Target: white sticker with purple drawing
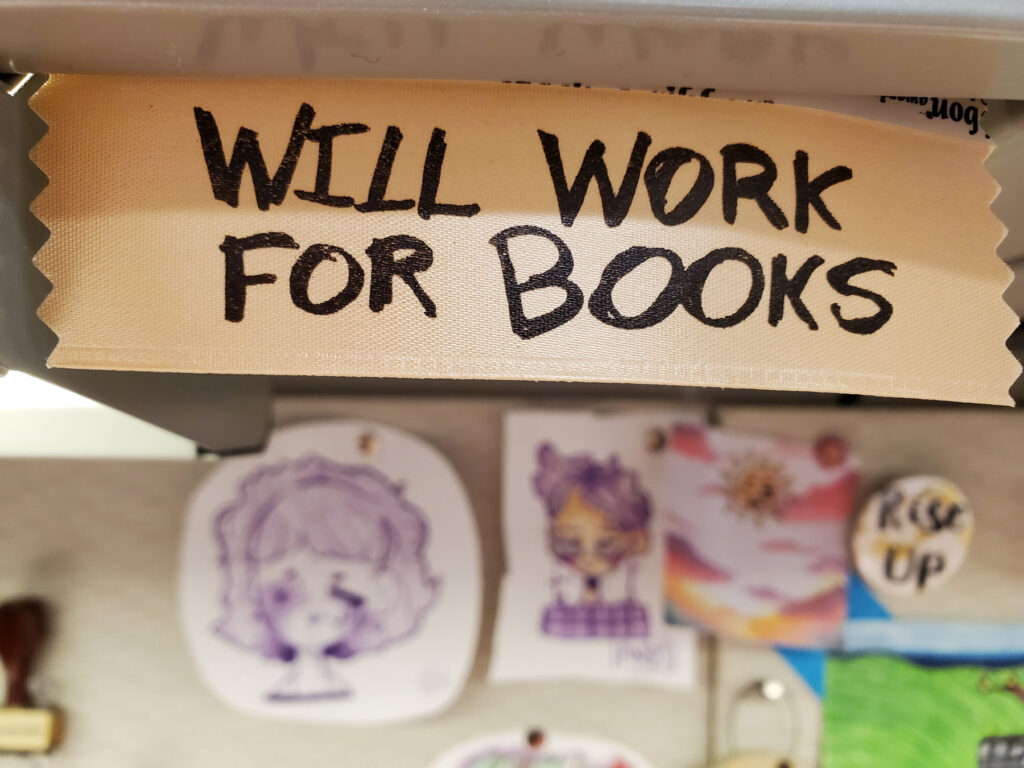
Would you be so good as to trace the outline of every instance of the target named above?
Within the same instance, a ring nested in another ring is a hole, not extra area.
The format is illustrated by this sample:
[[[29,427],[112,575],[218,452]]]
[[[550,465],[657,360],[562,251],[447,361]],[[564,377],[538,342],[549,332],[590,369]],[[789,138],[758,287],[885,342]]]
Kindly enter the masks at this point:
[[[423,441],[382,425],[352,422],[328,422],[279,430],[262,454],[223,460],[193,496],[184,535],[180,580],[181,614],[188,640],[202,677],[218,696],[236,709],[264,717],[355,724],[399,721],[435,713],[450,705],[461,691],[472,664],[479,630],[482,589],[480,556],[474,521],[463,486],[446,459]]]
[[[522,412],[508,416],[505,431],[504,522],[507,561],[490,674],[495,681],[565,678],[634,681],[683,688],[693,685],[696,653],[694,631],[667,625],[663,618],[661,525],[656,492],[662,446],[657,439],[669,419],[663,413],[602,418],[588,413]]]
[[[430,764],[429,768],[651,768],[650,763],[631,749],[607,740],[562,734],[548,734],[538,728],[523,732],[513,731],[485,736],[462,743],[442,755]]]

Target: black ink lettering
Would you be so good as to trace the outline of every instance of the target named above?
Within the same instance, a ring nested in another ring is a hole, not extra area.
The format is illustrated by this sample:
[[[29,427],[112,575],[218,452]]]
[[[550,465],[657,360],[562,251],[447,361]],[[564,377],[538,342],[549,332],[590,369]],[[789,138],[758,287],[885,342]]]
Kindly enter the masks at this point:
[[[700,209],[710,196],[714,182],[714,172],[710,162],[701,154],[687,148],[673,147],[657,153],[650,162],[644,175],[652,212],[659,222],[671,226],[681,224],[691,219]],[[666,196],[675,174],[681,166],[694,159],[699,163],[698,175],[691,188],[678,204],[670,211],[666,211]]]
[[[883,496],[881,503],[878,526],[881,531],[887,528],[899,529],[901,526],[896,514],[902,503],[904,498],[902,492],[898,491],[891,491]]]
[[[769,324],[776,327],[783,317],[786,299],[789,299],[795,313],[811,330],[818,330],[818,325],[801,297],[802,293],[815,270],[824,263],[824,259],[816,255],[810,257],[798,268],[792,278],[786,276],[787,260],[786,255],[780,254],[772,259],[769,304]]]
[[[836,166],[826,171],[809,181],[809,162],[808,153],[797,150],[794,161],[796,192],[796,206],[794,220],[795,227],[798,232],[807,233],[809,225],[809,209],[812,205],[820,217],[833,230],[841,230],[841,226],[822,200],[821,195],[828,187],[852,179],[852,170],[846,166]]]
[[[739,248],[723,248],[714,250],[692,264],[684,273],[684,287],[681,300],[684,307],[691,315],[706,325],[722,328],[734,326],[751,315],[758,305],[763,294],[765,283],[763,270],[759,262],[750,254]],[[742,306],[733,314],[719,318],[709,318],[704,311],[702,296],[707,279],[714,268],[727,261],[736,261],[744,264],[751,271],[751,287],[748,295]]]
[[[967,107],[964,111],[964,123],[971,125],[970,135],[974,135],[978,132],[979,126],[979,111],[977,107],[972,105]]]
[[[244,270],[244,256],[246,251],[263,248],[282,248],[299,249],[298,243],[286,233],[276,232],[265,232],[242,238],[226,236],[220,247],[225,257],[225,281],[224,285],[225,305],[225,320],[238,323],[243,320],[245,311],[247,290],[248,286],[276,283],[276,275],[269,273],[246,274]]]
[[[354,257],[340,247],[326,244],[315,244],[306,249],[293,266],[290,277],[290,292],[292,301],[296,307],[315,315],[328,315],[339,311],[356,299],[363,286],[365,275],[364,270]],[[340,254],[345,260],[348,267],[348,275],[345,288],[328,300],[321,302],[312,302],[309,296],[309,284],[314,270],[324,261],[338,262],[335,254]]]
[[[257,205],[260,210],[268,210],[271,204],[280,205],[288,190],[302,146],[308,135],[315,113],[311,106],[304,103],[297,113],[285,153],[272,180],[269,175],[260,147],[257,133],[249,128],[240,128],[233,148],[230,164],[226,159],[218,127],[212,113],[198,107],[194,107],[194,114],[214,197],[233,207],[239,206],[239,191],[244,170],[248,166],[252,178]]]
[[[411,209],[417,204],[413,199],[391,200],[384,199],[398,148],[403,138],[403,134],[397,126],[388,126],[379,156],[377,161],[366,201],[355,206],[356,210],[363,212],[394,211]]]
[[[584,303],[584,296],[580,287],[569,279],[573,269],[573,257],[567,245],[557,236],[545,229],[530,225],[509,227],[497,234],[488,241],[495,247],[499,257],[509,308],[510,321],[513,332],[523,339],[529,339],[554,329],[573,319],[580,311]],[[523,283],[518,282],[508,243],[512,238],[529,235],[543,237],[555,245],[559,256],[556,263],[543,273],[532,275]],[[557,287],[565,291],[567,297],[557,308],[537,317],[527,318],[523,310],[522,293],[548,287]]]
[[[918,571],[918,588],[922,589],[926,586],[926,582],[934,575],[941,573],[945,568],[945,558],[941,553],[935,552],[924,554],[920,559],[920,565]]]
[[[912,505],[909,515],[910,520],[922,530],[932,533],[940,532],[947,527],[951,528],[956,526],[956,519],[961,511],[960,507],[954,504],[947,509],[943,501],[933,498],[917,497]],[[922,511],[921,506],[926,500],[927,504]],[[945,515],[941,513],[945,510]]]
[[[831,310],[841,328],[849,332],[859,334],[871,334],[880,329],[893,315],[893,306],[888,300],[873,291],[850,285],[850,279],[859,274],[874,271],[880,271],[891,276],[895,274],[896,266],[893,262],[858,257],[830,269],[827,274],[828,283],[835,291],[844,296],[858,296],[874,302],[878,307],[878,312],[871,316],[848,319],[843,316],[839,304],[831,304]]]
[[[906,514],[907,519],[912,523],[920,528],[925,529],[925,525],[921,518],[920,510],[926,499],[920,496],[916,496],[910,504],[910,507]]]
[[[418,238],[407,235],[396,235],[380,239],[374,239],[366,251],[371,260],[370,309],[374,312],[381,312],[392,300],[392,284],[394,276],[400,277],[412,291],[420,302],[427,317],[436,317],[436,306],[417,280],[416,273],[427,270],[433,263],[433,252],[427,244]],[[410,255],[397,260],[393,257],[397,251],[413,251]]]
[[[314,190],[295,190],[293,194],[300,199],[332,207],[350,207],[355,203],[351,196],[338,196],[330,194],[329,190],[333,163],[333,144],[336,137],[344,135],[355,135],[369,132],[369,126],[353,122],[323,126],[309,131],[309,139],[318,143],[319,148]]]
[[[437,203],[437,196],[447,145],[445,139],[446,131],[434,127],[424,163],[418,210],[418,215],[428,221],[432,215],[444,215],[466,217],[475,216],[480,210],[479,204],[459,204]]]
[[[913,552],[901,548],[891,547],[886,550],[884,565],[884,574],[887,580],[892,581],[904,581],[911,577],[914,564]],[[905,566],[903,574],[897,574],[895,569],[897,558],[903,559]]]
[[[780,230],[788,227],[788,221],[784,213],[768,194],[777,177],[777,170],[775,164],[767,153],[755,146],[748,144],[731,144],[722,148],[721,152],[723,159],[723,183],[722,196],[723,214],[727,223],[734,224],[736,220],[738,199],[743,198],[754,200],[773,227]],[[737,178],[737,167],[739,163],[757,164],[763,168],[759,173],[741,178]]]
[[[639,329],[653,326],[665,319],[678,307],[682,290],[685,268],[679,256],[671,250],[636,246],[617,254],[604,269],[597,287],[590,298],[588,308],[596,319],[613,327],[625,329]],[[664,258],[671,265],[671,275],[667,284],[647,309],[635,316],[623,316],[614,304],[612,292],[618,281],[651,258]]]
[[[295,198],[335,208],[349,208],[355,201],[346,195],[331,195],[331,171],[334,159],[334,140],[339,136],[349,136],[369,131],[371,127],[357,123],[339,123],[335,125],[325,125],[309,131],[309,139],[319,144],[319,151],[316,156],[316,181],[312,189],[295,189]]]
[[[936,504],[934,509],[929,509],[929,513],[932,519],[933,526],[933,530],[937,531],[959,527],[958,518],[962,512],[962,508],[958,505],[951,505],[944,516],[940,516],[938,513],[941,508],[941,504]]]
[[[944,119],[948,119],[948,100],[932,97],[932,107],[925,114],[926,119],[933,119],[937,117]]]
[[[558,136],[538,130],[555,193],[563,226],[572,226],[582,206],[592,180],[596,180],[601,199],[604,219],[607,227],[615,227],[621,224],[630,209],[640,177],[647,151],[652,139],[644,132],[638,132],[625,173],[617,191],[613,188],[604,158],[605,146],[599,139],[592,142],[586,152],[571,188],[568,184],[560,152]]]

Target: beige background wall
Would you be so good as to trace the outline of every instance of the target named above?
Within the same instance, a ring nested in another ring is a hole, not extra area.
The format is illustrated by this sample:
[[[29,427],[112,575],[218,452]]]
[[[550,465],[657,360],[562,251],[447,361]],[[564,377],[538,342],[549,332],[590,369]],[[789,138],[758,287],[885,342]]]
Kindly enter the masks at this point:
[[[502,561],[499,533],[500,424],[503,411],[518,405],[589,406],[612,411],[633,405],[623,401],[538,402],[488,398],[422,399],[324,397],[280,400],[277,406],[278,423],[347,416],[386,422],[423,436],[451,459],[466,483],[477,516],[487,564],[485,620],[473,680],[454,708],[440,717],[397,727],[360,729],[263,723],[228,711],[204,689],[188,657],[178,625],[175,576],[180,528],[188,495],[212,464],[208,462],[0,461],[0,597],[31,591],[51,600],[57,612],[57,631],[41,677],[45,695],[68,710],[68,736],[55,764],[74,768],[104,765],[131,768],[328,766],[350,768],[421,768],[436,754],[458,740],[484,732],[533,725],[612,738],[634,747],[660,768],[695,768],[724,748],[725,710],[736,692],[764,675],[783,676],[795,691],[802,733],[798,751],[804,765],[813,765],[820,715],[816,702],[775,654],[725,643],[702,646],[700,688],[682,694],[637,687],[576,684],[489,686],[483,683]],[[891,475],[913,472],[939,472],[961,484],[975,503],[978,521],[974,552],[958,577],[930,599],[889,605],[894,611],[910,615],[1024,620],[1024,558],[1020,557],[1024,496],[1024,414],[1004,409],[784,409],[731,407],[718,411],[723,426],[809,438],[827,431],[845,434],[864,459],[866,492]],[[783,712],[755,702],[737,709],[736,722],[742,746],[785,746]],[[672,407],[669,401],[646,401],[636,407]]]

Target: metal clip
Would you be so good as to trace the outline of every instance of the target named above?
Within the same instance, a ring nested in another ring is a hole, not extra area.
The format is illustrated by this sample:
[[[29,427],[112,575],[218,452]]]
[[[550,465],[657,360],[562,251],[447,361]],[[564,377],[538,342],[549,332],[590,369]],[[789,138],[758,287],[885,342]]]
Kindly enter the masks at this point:
[[[34,73],[26,73],[24,74],[16,75],[14,80],[7,85],[6,91],[9,96],[14,97],[27,86],[29,85],[36,76]]]

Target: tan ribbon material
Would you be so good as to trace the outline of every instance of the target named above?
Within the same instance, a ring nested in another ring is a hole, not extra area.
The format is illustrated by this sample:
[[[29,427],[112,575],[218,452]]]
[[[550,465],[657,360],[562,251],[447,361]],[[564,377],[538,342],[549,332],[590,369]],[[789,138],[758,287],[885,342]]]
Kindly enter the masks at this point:
[[[989,147],[976,142],[805,108],[636,92],[510,84],[337,80],[268,80],[54,76],[32,101],[50,130],[32,155],[50,181],[33,209],[52,232],[36,263],[54,285],[39,314],[60,337],[49,365],[99,369],[382,377],[577,380],[844,392],[1004,404],[1019,367],[1004,345],[1017,320],[1001,299],[1011,274],[994,252],[1005,230],[988,208],[998,188],[983,166]]]

